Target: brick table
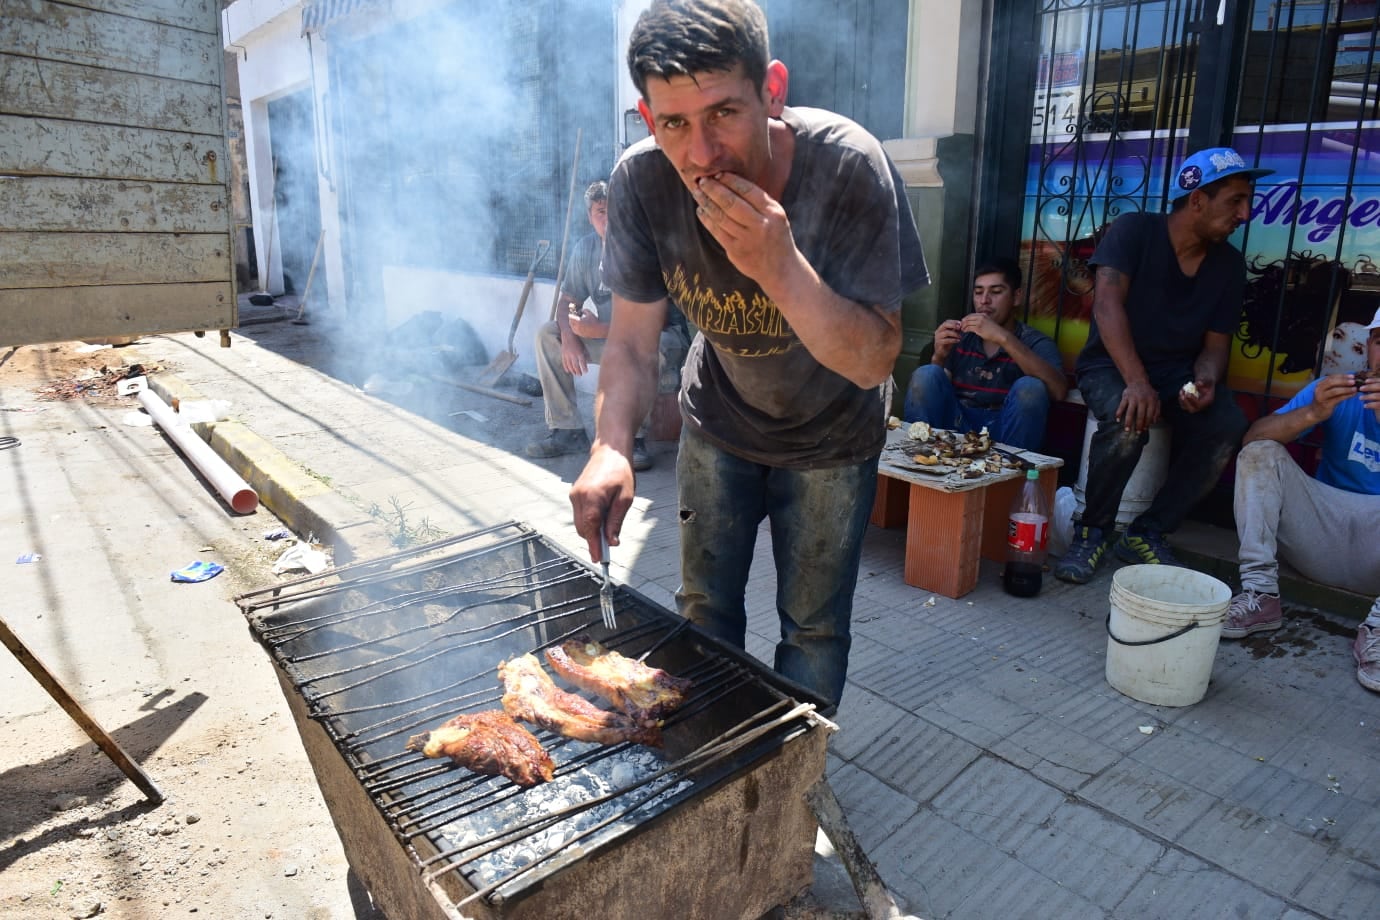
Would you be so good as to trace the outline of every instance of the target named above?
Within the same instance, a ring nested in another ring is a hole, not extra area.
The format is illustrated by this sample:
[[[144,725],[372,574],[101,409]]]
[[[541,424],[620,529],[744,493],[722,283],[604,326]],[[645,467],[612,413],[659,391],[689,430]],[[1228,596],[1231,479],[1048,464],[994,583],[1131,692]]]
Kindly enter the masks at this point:
[[[976,586],[980,558],[1005,561],[1007,521],[1011,504],[1022,485],[1024,469],[1008,469],[965,480],[958,473],[942,476],[921,472],[893,450],[884,450],[879,465],[878,488],[870,522],[885,529],[906,525],[904,580],[908,585],[956,599]],[[996,445],[1021,458],[1041,472],[1040,485],[1052,509],[1061,458]],[[905,427],[889,432],[888,448],[907,442]]]

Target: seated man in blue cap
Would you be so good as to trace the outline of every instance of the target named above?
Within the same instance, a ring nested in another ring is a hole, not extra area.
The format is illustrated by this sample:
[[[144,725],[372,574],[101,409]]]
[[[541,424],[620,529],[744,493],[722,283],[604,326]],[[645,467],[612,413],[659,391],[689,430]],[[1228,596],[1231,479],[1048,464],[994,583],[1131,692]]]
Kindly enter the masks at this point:
[[[1037,450],[1042,446],[1050,404],[1066,397],[1068,389],[1058,348],[1051,338],[1015,318],[1024,282],[1020,267],[1013,259],[1001,258],[979,265],[974,275],[971,312],[963,318],[944,321],[935,332],[934,351],[930,364],[918,367],[911,377],[904,400],[903,417],[906,422],[922,421],[939,428],[976,432],[986,428],[993,439],[1017,448]]]
[[[1112,223],[1089,261],[1095,272],[1093,316],[1088,339],[1076,362],[1077,385],[1097,424],[1088,452],[1085,511],[1074,521],[1074,538],[1053,573],[1064,582],[1087,583],[1109,550],[1127,562],[1179,565],[1164,535],[1174,532],[1194,505],[1211,491],[1238,447],[1248,423],[1224,382],[1231,338],[1239,323],[1245,283],[1245,261],[1228,238],[1251,217],[1254,179],[1274,171],[1251,167],[1231,148],[1211,148],[1191,154],[1172,175],[1169,194],[1171,213],[1126,212]],[[1165,482],[1146,509],[1116,538],[1113,528],[1123,492],[1147,443],[1149,427],[1162,418],[1171,429],[1171,458]]]

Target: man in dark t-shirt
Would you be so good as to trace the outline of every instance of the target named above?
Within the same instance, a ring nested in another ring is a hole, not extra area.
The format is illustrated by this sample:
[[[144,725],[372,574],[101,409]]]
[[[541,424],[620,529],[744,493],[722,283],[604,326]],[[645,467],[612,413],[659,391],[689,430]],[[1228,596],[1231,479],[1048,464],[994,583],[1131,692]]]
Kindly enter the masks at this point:
[[[1043,444],[1050,403],[1066,398],[1068,388],[1058,347],[1047,335],[1017,320],[1016,311],[1022,290],[1022,271],[1012,258],[1000,258],[981,264],[974,273],[971,311],[961,320],[947,320],[936,329],[932,362],[917,368],[910,379],[904,401],[903,418],[906,422],[923,421],[935,427],[970,432],[986,429],[994,440],[1016,447],[1037,451]]]
[[[1226,239],[1250,218],[1254,179],[1273,171],[1252,168],[1231,148],[1210,148],[1190,155],[1175,174],[1169,194],[1171,214],[1127,213],[1114,221],[1089,261],[1096,269],[1092,326],[1076,365],[1078,387],[1098,425],[1088,450],[1085,510],[1075,522],[1074,540],[1053,571],[1057,578],[1076,583],[1087,583],[1109,548],[1127,562],[1179,565],[1165,538],[1219,479],[1247,428],[1246,418],[1223,384],[1231,338],[1238,324],[1245,279],[1244,257]],[[1170,426],[1173,448],[1166,479],[1147,509],[1116,540],[1113,529],[1122,494],[1139,460],[1151,425],[1162,418]]]
[[[683,424],[677,464],[682,583],[676,599],[682,615],[723,641],[744,647],[746,627],[745,591],[760,522],[770,519],[781,635],[775,669],[834,703],[842,694],[847,666],[853,593],[885,435],[885,387],[901,345],[900,307],[903,296],[929,279],[900,177],[875,138],[842,116],[820,110],[786,108],[787,70],[769,57],[765,15],[750,0],[657,0],[637,19],[627,57],[651,137],[625,151],[611,177],[604,274],[616,307],[601,367],[594,448],[571,493],[576,528],[597,559],[601,529],[614,547],[635,491],[629,458],[634,432],[653,395],[657,334],[672,298],[698,331],[685,364],[680,395]]]

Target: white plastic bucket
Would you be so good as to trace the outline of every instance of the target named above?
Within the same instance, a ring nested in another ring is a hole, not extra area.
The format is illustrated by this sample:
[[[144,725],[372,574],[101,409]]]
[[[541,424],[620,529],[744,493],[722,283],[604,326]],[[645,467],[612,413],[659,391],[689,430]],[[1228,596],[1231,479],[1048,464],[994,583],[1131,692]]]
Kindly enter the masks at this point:
[[[1115,519],[1118,527],[1123,529],[1149,507],[1166,478],[1170,456],[1170,428],[1161,420],[1150,426],[1148,439],[1130,479],[1123,491]],[[1079,473],[1074,490],[1077,513],[1081,515],[1086,505],[1086,489],[1091,441],[1098,424],[1096,418],[1089,412],[1086,422]]]
[[[1206,692],[1221,632],[1221,625],[1231,598],[1231,589],[1218,579],[1190,569],[1164,565],[1133,565],[1120,568],[1113,577],[1107,626],[1106,680],[1116,690],[1139,701],[1164,706],[1187,706],[1199,702]]]

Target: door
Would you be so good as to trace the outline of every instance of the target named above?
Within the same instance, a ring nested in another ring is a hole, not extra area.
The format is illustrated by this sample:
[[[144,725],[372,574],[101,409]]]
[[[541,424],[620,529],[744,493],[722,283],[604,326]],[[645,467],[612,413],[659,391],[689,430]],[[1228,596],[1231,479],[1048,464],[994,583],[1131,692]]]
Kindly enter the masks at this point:
[[[320,197],[317,180],[315,139],[311,89],[304,89],[268,102],[269,133],[274,173],[273,190],[273,208],[270,219],[270,232],[277,231],[275,245],[280,247],[284,293],[303,295],[321,230]],[[324,274],[318,270],[312,281],[313,300],[317,303],[325,303]]]
[[[77,5],[39,0],[0,0],[0,287],[0,346],[230,327],[237,322],[233,286],[219,11],[217,0],[76,0]]]

